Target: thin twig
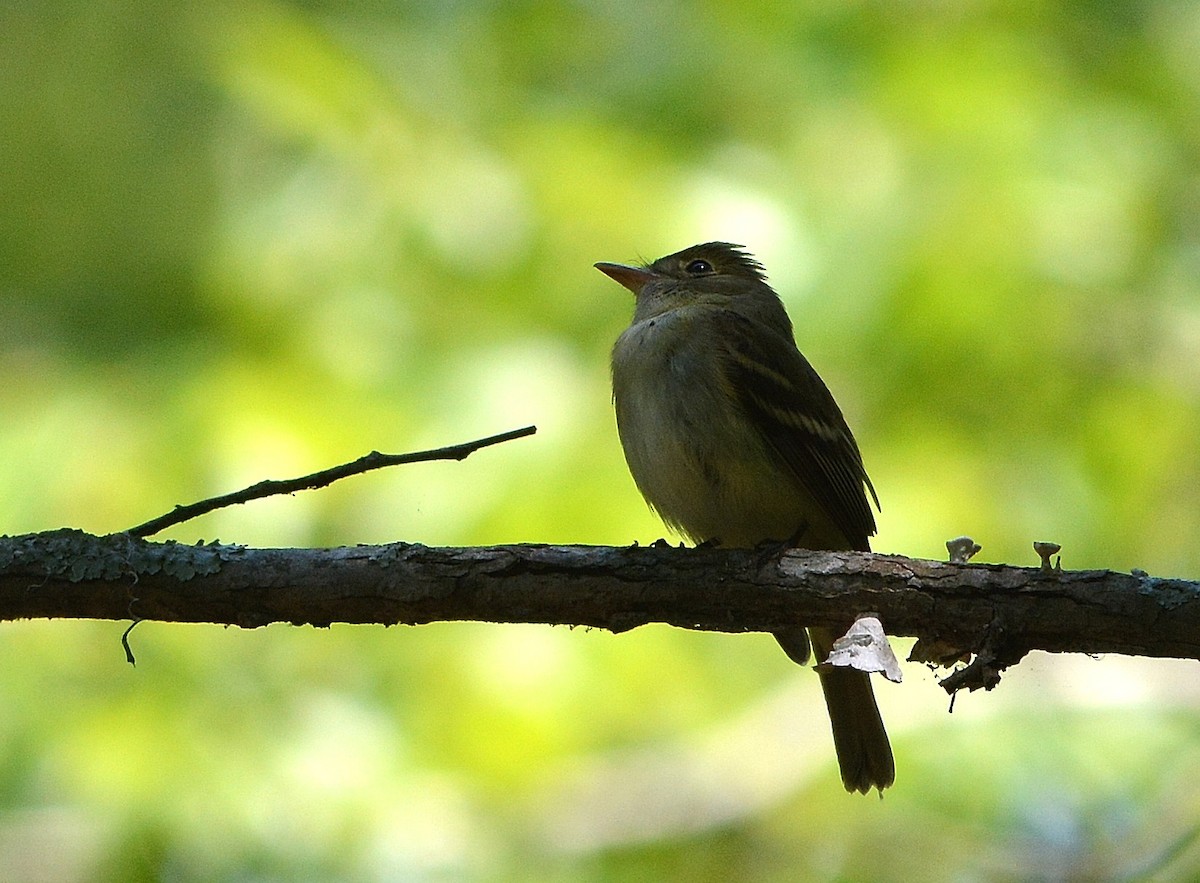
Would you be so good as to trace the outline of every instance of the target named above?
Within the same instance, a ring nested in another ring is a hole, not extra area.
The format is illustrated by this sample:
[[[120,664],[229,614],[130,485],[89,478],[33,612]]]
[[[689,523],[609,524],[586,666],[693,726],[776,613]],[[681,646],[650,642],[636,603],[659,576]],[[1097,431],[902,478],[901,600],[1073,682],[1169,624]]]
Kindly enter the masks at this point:
[[[528,426],[485,438],[432,450],[399,454],[383,454],[375,450],[353,461],[300,477],[286,480],[264,480],[239,491],[176,507],[171,511],[125,531],[129,535],[140,538],[148,537],[165,529],[221,508],[271,496],[324,487],[338,480],[379,468],[410,463],[437,460],[462,460],[482,448],[534,434],[537,426]]]

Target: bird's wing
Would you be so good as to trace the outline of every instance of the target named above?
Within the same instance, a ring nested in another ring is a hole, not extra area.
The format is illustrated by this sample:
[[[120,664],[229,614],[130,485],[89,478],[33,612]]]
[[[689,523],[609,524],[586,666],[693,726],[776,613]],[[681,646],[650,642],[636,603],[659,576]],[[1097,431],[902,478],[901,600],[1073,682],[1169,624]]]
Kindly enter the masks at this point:
[[[855,549],[869,550],[868,537],[875,533],[875,522],[864,491],[864,484],[878,507],[878,499],[867,475],[858,446],[830,391],[791,340],[730,310],[722,327],[729,330],[723,343],[723,370],[743,409],[765,439],[768,446],[820,504]]]

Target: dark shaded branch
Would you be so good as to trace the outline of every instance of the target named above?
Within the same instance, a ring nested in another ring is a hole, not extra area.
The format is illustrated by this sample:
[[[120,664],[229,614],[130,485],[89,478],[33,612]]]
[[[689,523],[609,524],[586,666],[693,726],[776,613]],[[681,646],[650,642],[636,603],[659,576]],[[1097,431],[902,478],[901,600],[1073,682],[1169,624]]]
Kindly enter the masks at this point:
[[[225,545],[156,544],[123,535],[98,537],[68,530],[0,539],[0,620],[60,617],[218,623],[250,628],[276,622],[325,626],[331,623],[421,623],[468,620],[593,626],[619,632],[652,622],[724,632],[770,631],[798,624],[845,628],[856,614],[874,612],[891,635],[920,637],[925,644],[976,653],[976,675],[963,676],[955,686],[991,686],[1002,669],[1033,649],[1060,652],[1115,653],[1200,659],[1200,587],[1196,583],[1105,571],[1062,571],[983,564],[951,564],[878,554],[790,551],[778,559],[743,550],[522,545],[493,547],[435,548],[406,544],[318,549],[254,549]]]
[[[127,530],[127,534],[136,537],[148,537],[165,529],[219,509],[257,499],[324,487],[338,480],[383,467],[436,460],[462,460],[479,449],[537,433],[535,425],[521,428],[478,440],[426,451],[398,454],[383,454],[375,450],[353,461],[300,477],[286,480],[264,480],[242,490],[185,505],[178,505],[171,511]]]

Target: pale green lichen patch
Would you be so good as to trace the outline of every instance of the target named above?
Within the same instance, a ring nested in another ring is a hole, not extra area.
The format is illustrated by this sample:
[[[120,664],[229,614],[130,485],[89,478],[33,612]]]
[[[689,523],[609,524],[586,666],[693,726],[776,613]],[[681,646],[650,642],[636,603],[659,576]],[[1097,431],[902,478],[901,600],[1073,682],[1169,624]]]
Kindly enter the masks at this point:
[[[186,545],[175,542],[151,543],[121,533],[99,537],[74,529],[61,529],[35,534],[0,538],[0,572],[67,580],[73,582],[116,579],[122,577],[163,573],[181,581],[218,572],[224,562],[240,554],[244,547],[217,543]]]

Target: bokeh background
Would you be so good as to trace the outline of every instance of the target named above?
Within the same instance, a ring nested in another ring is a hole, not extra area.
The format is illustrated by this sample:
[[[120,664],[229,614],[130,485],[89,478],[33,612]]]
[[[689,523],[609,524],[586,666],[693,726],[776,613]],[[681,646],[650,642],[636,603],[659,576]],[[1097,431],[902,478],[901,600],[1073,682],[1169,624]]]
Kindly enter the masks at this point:
[[[149,0],[3,4],[0,32],[0,531],[121,530],[180,503],[382,451],[440,446],[535,422],[539,434],[456,462],[404,467],[211,515],[165,535],[274,546],[370,543],[649,542],[663,534],[626,475],[610,410],[606,356],[632,310],[629,295],[590,267],[595,260],[649,259],[710,238],[744,243],[763,260],[796,321],[799,341],[848,412],[883,502],[877,550],[942,558],[946,539],[966,532],[983,544],[982,560],[1033,564],[1032,540],[1061,542],[1064,564],[1200,577],[1200,6],[1188,0],[1149,2],[670,2],[158,3]],[[119,623],[21,622],[0,625],[0,876],[7,880],[1191,880],[1200,877],[1200,689],[1195,663],[1034,655],[990,694],[960,696],[952,714],[931,672],[908,665],[905,684],[877,686],[898,757],[898,783],[882,802],[841,792],[815,678],[789,664],[767,636],[708,635],[650,626],[622,636],[564,628],[467,625],[236,629],[144,623],[132,635],[137,668],[125,664]]]

